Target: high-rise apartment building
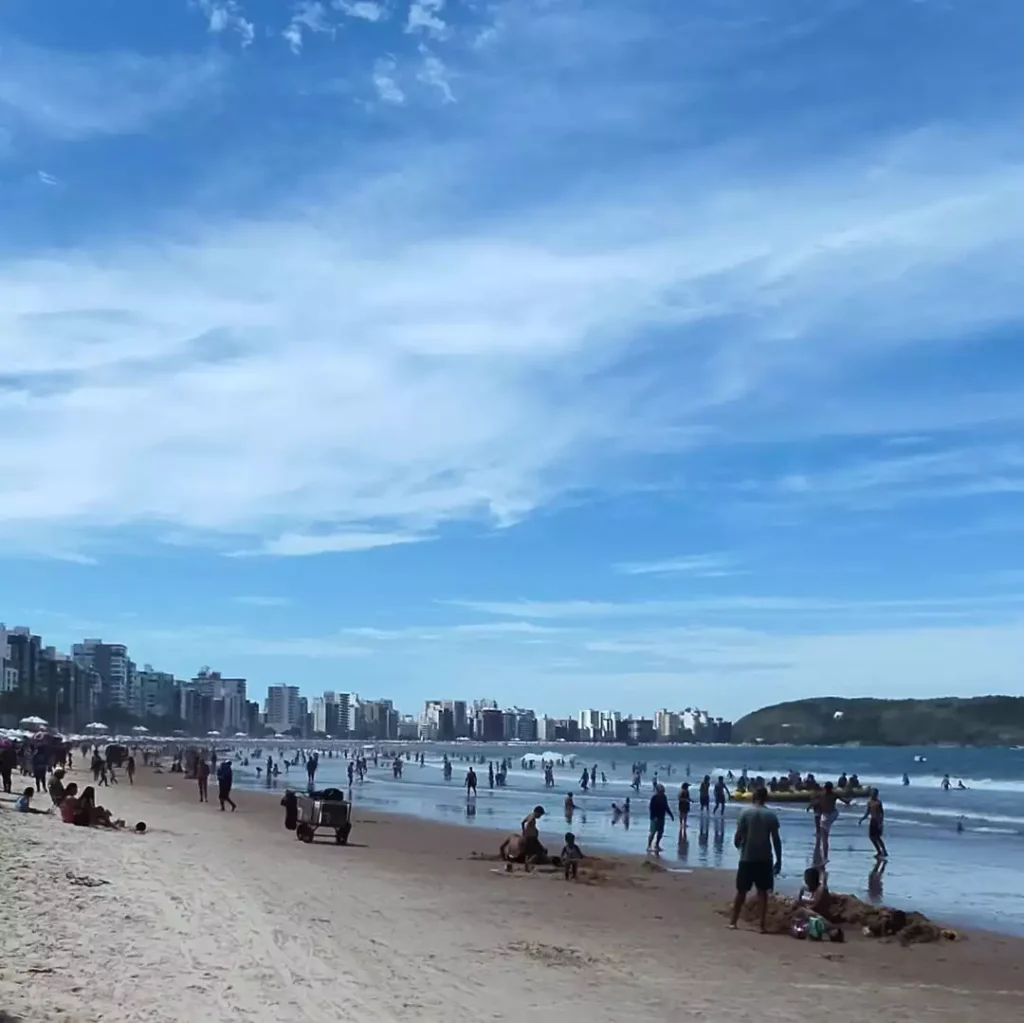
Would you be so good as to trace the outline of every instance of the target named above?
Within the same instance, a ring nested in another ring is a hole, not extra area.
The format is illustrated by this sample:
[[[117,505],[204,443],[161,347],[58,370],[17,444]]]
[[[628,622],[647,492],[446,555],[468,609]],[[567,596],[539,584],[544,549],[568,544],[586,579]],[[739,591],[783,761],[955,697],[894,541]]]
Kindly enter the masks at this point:
[[[580,712],[579,717],[579,726],[581,737],[585,739],[599,740],[603,738],[602,725],[602,720],[603,716],[601,711],[594,709],[588,709]]]
[[[13,673],[7,673],[8,682],[21,693],[28,697],[40,696],[40,665],[42,646],[41,637],[32,634],[29,628],[20,626],[10,630],[5,630],[7,647],[9,651],[7,662]]]
[[[333,738],[347,738],[353,731],[352,713],[353,707],[353,699],[351,694],[328,691],[321,697],[314,698],[312,705],[313,725],[314,732],[325,734]]]
[[[8,639],[8,629],[0,622],[0,692],[12,692],[18,688],[18,671],[12,660],[12,651]]]
[[[275,733],[284,733],[296,727],[303,728],[300,705],[300,692],[298,687],[285,685],[273,685],[268,687],[265,709],[267,726],[273,729]]]
[[[222,701],[218,706],[219,713],[215,728],[226,736],[248,731],[247,690],[247,679],[225,677],[218,671],[213,671],[208,667],[203,667],[190,683],[199,693],[216,701]]]
[[[178,691],[179,686],[173,674],[156,670],[148,664],[141,669],[136,669],[132,691],[133,704],[132,711],[137,717],[168,716],[177,716],[180,712]]]
[[[130,709],[135,667],[128,656],[127,648],[120,644],[108,644],[99,639],[86,639],[72,648],[72,659],[81,666],[96,672],[99,680],[99,691],[96,695],[97,710],[112,706]]]

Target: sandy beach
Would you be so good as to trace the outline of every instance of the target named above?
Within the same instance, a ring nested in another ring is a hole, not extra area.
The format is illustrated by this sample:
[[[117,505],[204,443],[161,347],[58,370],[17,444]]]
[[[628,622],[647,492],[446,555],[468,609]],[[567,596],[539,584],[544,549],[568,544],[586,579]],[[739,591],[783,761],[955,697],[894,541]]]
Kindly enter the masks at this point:
[[[823,945],[726,929],[719,911],[730,899],[730,878],[722,872],[668,873],[627,859],[598,864],[598,877],[573,884],[546,873],[510,874],[474,854],[493,854],[502,835],[374,813],[357,814],[351,845],[341,849],[325,838],[308,847],[283,828],[279,794],[240,792],[234,815],[197,802],[194,782],[141,768],[136,784],[99,789],[99,801],[130,823],[146,820],[147,835],[74,828],[51,818],[0,811],[1,919],[0,1020],[88,1022],[114,1018],[130,1023],[203,1019],[209,1023],[362,1020],[471,1021],[578,1015],[594,1021],[712,1017],[718,1020],[829,1017],[852,1021],[913,1019],[1016,1020],[1024,1003],[1024,944],[1018,939],[975,931],[952,943],[904,947],[851,934],[845,945]],[[554,846],[562,830],[554,820],[541,836]],[[70,776],[81,785],[88,780],[80,769]]]

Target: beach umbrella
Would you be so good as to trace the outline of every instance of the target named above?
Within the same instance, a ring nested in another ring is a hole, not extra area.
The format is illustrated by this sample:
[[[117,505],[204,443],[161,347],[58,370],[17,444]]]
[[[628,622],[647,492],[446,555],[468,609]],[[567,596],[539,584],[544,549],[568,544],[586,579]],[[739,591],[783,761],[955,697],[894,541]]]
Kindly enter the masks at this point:
[[[247,733],[241,731],[239,732],[234,733],[234,737],[239,738],[243,738],[247,737]]]
[[[220,737],[221,733],[215,730],[206,732],[208,737]]]
[[[88,731],[107,731],[109,730],[107,725],[101,722],[93,722],[86,724],[85,729]]]
[[[141,734],[148,733],[149,729],[145,726],[141,725],[137,725],[132,728],[133,733]]]
[[[35,716],[29,716],[20,720],[19,724],[24,725],[28,725],[35,728],[46,726],[47,722],[42,718]]]

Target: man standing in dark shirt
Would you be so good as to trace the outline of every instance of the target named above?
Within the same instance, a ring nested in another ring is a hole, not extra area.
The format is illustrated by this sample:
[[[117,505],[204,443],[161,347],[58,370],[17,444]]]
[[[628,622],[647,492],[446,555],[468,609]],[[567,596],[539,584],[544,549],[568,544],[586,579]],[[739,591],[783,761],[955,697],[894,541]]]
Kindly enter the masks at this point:
[[[650,852],[661,853],[661,842],[664,832],[666,820],[666,816],[674,819],[663,785],[659,784],[651,798],[649,806],[650,818],[650,827],[647,851]]]
[[[752,888],[756,888],[760,912],[760,928],[762,933],[766,932],[768,897],[774,886],[774,879],[782,870],[782,846],[777,815],[766,807],[768,790],[761,786],[753,793],[753,805],[739,816],[734,843],[741,855],[736,877],[736,893],[729,927],[735,929],[747,895]]]

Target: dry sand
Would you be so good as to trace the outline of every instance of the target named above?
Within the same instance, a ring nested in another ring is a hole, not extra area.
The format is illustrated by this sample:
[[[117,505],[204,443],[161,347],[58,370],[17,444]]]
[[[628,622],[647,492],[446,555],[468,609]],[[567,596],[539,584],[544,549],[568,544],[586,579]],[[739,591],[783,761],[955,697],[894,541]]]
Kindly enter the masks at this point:
[[[729,878],[719,872],[671,874],[628,861],[603,861],[576,885],[549,874],[506,874],[473,852],[493,853],[501,835],[413,820],[358,813],[350,847],[300,844],[283,826],[279,795],[239,793],[236,814],[197,804],[194,783],[142,769],[136,785],[99,789],[100,801],[129,822],[144,818],[151,828],[146,836],[80,829],[46,818],[0,810],[0,1015],[30,1023],[178,1021],[278,1023],[360,1020],[470,1021],[581,1018],[591,1021],[658,1020],[705,1017],[718,1021],[829,1018],[833,1020],[1019,1020],[1024,1006],[1021,941],[978,932],[957,943],[906,948],[859,937],[837,947],[726,929],[718,910],[728,900]],[[558,824],[546,828],[548,844],[555,845]]]

